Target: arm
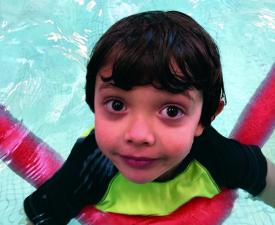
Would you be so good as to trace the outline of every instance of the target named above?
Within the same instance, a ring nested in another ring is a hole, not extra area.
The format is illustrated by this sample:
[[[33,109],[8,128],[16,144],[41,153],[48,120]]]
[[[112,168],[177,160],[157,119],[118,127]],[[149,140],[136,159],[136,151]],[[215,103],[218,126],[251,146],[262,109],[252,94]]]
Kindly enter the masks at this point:
[[[79,139],[73,148],[68,158],[60,169],[48,180],[43,184],[34,192],[24,200],[24,209],[28,218],[31,223],[27,225],[65,225],[80,212],[83,207],[89,204],[95,204],[101,200],[108,186],[109,182],[115,174],[116,170],[112,163],[101,153],[96,144],[94,133],[92,133],[85,138]]]
[[[262,193],[257,197],[261,200],[271,206],[275,208],[275,164],[268,160],[267,161],[267,171],[266,186],[264,190],[263,189]]]
[[[271,206],[275,207],[275,165],[268,160],[266,158],[259,147],[255,145],[246,145],[234,140],[222,136],[214,129],[212,127],[205,129],[204,133],[194,142],[197,144],[197,158],[208,170],[213,177],[218,186],[233,189],[240,188],[246,191],[255,197],[260,199]],[[207,151],[205,150],[207,145]]]

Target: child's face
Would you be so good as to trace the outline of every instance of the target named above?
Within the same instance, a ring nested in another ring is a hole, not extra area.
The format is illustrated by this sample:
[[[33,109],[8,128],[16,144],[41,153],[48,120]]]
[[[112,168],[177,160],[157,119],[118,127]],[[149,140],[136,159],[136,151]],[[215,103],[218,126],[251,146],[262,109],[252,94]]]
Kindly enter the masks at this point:
[[[124,177],[132,181],[138,183],[143,183],[152,181],[156,179],[163,179],[168,178],[171,173],[186,156],[190,152],[194,137],[200,135],[202,131],[202,127],[199,123],[203,102],[201,94],[198,90],[189,90],[182,94],[174,94],[161,90],[159,90],[150,85],[138,86],[128,91],[124,90],[102,81],[100,77],[109,77],[112,73],[112,65],[108,64],[99,71],[96,79],[95,90],[95,129],[96,139],[99,147],[102,151],[114,164]]]

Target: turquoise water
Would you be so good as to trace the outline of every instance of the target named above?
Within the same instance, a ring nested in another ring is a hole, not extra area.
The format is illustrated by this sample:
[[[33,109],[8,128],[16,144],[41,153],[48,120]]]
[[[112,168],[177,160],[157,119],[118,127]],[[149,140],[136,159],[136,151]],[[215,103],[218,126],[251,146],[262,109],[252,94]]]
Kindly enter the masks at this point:
[[[48,143],[62,155],[66,157],[76,139],[85,129],[93,124],[93,117],[85,103],[84,98],[85,66],[94,43],[103,32],[115,21],[127,15],[141,11],[158,9],[165,10],[176,9],[190,14],[207,29],[217,42],[220,48],[224,73],[228,104],[223,112],[213,124],[225,135],[229,135],[240,114],[257,88],[268,72],[275,60],[275,3],[271,0],[252,0],[248,1],[228,0],[180,0],[145,0],[141,1],[111,0],[90,1],[84,0],[58,0],[54,1],[14,0],[0,1],[0,103],[5,104],[15,117],[23,120],[26,126]],[[21,202],[33,189],[30,185],[20,178],[4,164],[0,162],[0,225],[26,224]],[[236,202],[232,214],[224,224],[229,225],[235,224],[250,225],[268,225],[275,224],[275,210],[257,201],[252,200],[245,192],[239,192],[240,196]],[[263,148],[265,154],[275,162],[275,136],[274,132]],[[69,224],[78,224],[75,220]]]

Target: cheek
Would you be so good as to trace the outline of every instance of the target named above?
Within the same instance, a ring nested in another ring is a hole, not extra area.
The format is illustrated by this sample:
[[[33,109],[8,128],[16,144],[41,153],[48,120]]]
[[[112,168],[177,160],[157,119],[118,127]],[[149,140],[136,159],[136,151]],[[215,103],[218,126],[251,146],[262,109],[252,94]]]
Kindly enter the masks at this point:
[[[181,160],[190,152],[193,142],[194,137],[190,135],[186,135],[182,134],[184,135],[175,135],[177,136],[172,135],[168,135],[162,140],[167,140],[164,144],[168,154],[169,151],[170,158],[171,157]]]
[[[101,114],[95,114],[95,133],[96,139],[98,146],[101,150],[103,153],[107,154],[107,152],[111,151],[118,146],[119,142],[119,136],[121,132],[121,128],[120,128],[119,124],[115,124],[111,121],[107,119]]]
[[[100,116],[95,116],[95,135],[97,143],[99,148],[103,151],[106,149],[108,149],[108,146],[112,143],[112,139],[111,130],[107,123],[103,120],[102,120]]]
[[[98,147],[103,154],[107,157],[110,158],[111,152],[112,154],[112,149],[114,149],[112,136],[106,134],[106,133],[103,128],[102,130],[95,129],[95,134]]]

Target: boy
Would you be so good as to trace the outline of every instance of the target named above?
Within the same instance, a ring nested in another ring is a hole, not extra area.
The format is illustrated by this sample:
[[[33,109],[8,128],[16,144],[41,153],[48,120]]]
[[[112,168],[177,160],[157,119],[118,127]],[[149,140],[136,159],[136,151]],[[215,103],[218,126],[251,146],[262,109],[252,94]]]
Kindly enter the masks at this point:
[[[218,194],[221,188],[241,188],[256,196],[260,194],[264,200],[274,206],[275,187],[274,182],[274,166],[263,155],[257,146],[245,145],[223,137],[210,126],[211,122],[222,110],[225,97],[220,59],[217,47],[207,32],[189,16],[175,11],[164,12],[152,11],[129,16],[117,22],[103,35],[96,45],[87,68],[86,85],[86,101],[95,115],[95,129],[86,137],[78,140],[63,167],[23,202],[27,216],[33,224],[67,224],[71,218],[75,217],[85,205],[91,204],[103,211],[134,215],[168,215],[194,197],[201,196],[210,198]]]

